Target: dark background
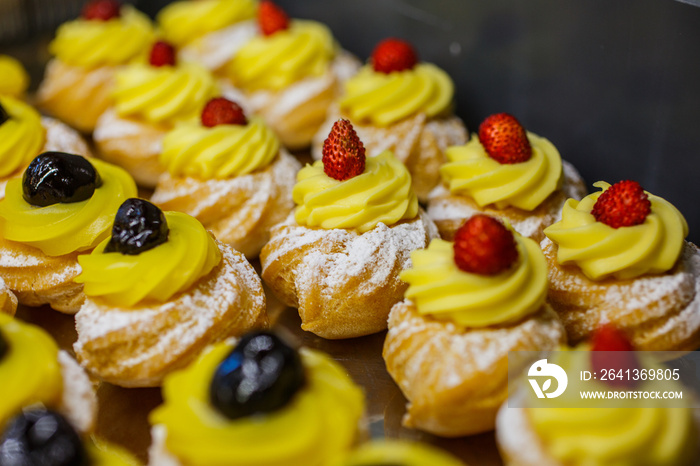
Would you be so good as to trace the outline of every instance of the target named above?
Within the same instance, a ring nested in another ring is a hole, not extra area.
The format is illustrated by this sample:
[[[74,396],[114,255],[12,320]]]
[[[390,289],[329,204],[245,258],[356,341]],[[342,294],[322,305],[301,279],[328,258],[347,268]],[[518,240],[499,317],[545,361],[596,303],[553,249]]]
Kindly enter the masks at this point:
[[[648,0],[344,0],[277,0],[294,17],[315,19],[330,25],[340,44],[365,60],[378,40],[394,35],[414,42],[423,60],[436,63],[452,76],[456,85],[457,112],[472,130],[489,114],[506,111],[515,115],[528,129],[553,141],[562,155],[579,169],[589,185],[598,180],[614,182],[624,179],[638,180],[647,190],[672,202],[683,212],[690,225],[689,239],[697,243],[700,236],[700,147],[700,1]],[[77,15],[81,1],[0,0],[0,35],[0,52],[27,56],[27,38],[40,37],[37,30],[50,28],[62,16],[71,17]],[[10,35],[7,28],[19,22],[2,11],[1,5],[15,1],[31,13],[21,29]],[[168,1],[132,1],[148,14],[154,14]],[[52,12],[41,7],[42,3],[64,4],[63,11]]]

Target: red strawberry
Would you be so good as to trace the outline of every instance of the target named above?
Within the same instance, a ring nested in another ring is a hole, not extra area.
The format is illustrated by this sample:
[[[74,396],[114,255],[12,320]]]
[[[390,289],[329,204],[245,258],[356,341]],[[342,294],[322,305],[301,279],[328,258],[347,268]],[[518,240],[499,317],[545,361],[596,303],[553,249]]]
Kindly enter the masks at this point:
[[[327,139],[325,140],[322,152],[323,155],[322,160],[324,167],[324,172],[330,177],[336,180],[341,181],[346,180],[363,173],[365,168],[365,149],[349,120],[341,119],[335,122]]]
[[[211,127],[224,124],[233,125],[246,125],[247,121],[243,109],[236,103],[222,97],[210,99],[205,106],[202,112],[201,118],[202,126]]]
[[[603,375],[604,369],[608,372],[607,383],[612,386],[620,388],[632,388],[637,383],[633,380],[629,380],[627,371],[641,368],[638,359],[634,353],[634,348],[624,333],[611,324],[605,324],[597,329],[591,338],[591,365],[596,378],[600,379]]]
[[[261,30],[265,36],[269,36],[279,31],[289,29],[289,18],[285,11],[273,2],[268,0],[265,0],[260,3],[258,13],[258,23]]]
[[[89,20],[97,20],[106,21],[120,16],[120,3],[116,0],[94,0],[87,3],[82,10],[82,18]]]
[[[152,47],[150,54],[149,61],[151,65],[156,67],[167,66],[174,66],[176,62],[176,52],[174,47],[169,43],[162,41],[157,41]]]
[[[518,252],[514,238],[513,233],[504,226],[500,221],[487,215],[477,214],[470,218],[457,230],[454,240],[454,259],[456,264],[462,271],[484,275],[494,275],[506,270],[518,259]]]
[[[393,38],[389,38],[379,43],[373,51],[371,59],[374,71],[388,74],[395,71],[403,71],[413,69],[418,61],[417,54],[412,45],[405,41]]]
[[[501,113],[492,115],[485,119],[479,127],[479,139],[489,156],[493,159],[502,164],[512,164],[524,162],[530,159],[532,154],[532,149],[525,130],[515,117],[506,113]]]
[[[651,211],[651,202],[641,186],[636,181],[625,180],[617,183],[611,186],[601,194],[594,205],[591,213],[596,220],[616,229],[620,227],[637,225],[643,223]]]

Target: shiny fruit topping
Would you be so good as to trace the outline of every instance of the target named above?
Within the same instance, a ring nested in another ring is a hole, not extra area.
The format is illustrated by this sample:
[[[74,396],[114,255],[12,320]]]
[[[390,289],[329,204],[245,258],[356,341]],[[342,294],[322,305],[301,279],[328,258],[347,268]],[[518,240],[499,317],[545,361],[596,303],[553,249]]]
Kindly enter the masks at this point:
[[[387,74],[392,72],[409,70],[413,69],[418,62],[417,53],[411,44],[403,40],[392,38],[384,40],[377,45],[374,50],[371,57],[372,66],[375,71]]]
[[[262,331],[243,336],[236,346],[217,368],[210,386],[210,399],[213,406],[221,413],[230,419],[234,419],[259,413],[273,412],[285,406],[305,383],[305,374],[299,353],[273,334]]]
[[[149,58],[149,62],[153,67],[170,66],[175,66],[176,62],[176,51],[174,46],[164,41],[158,41],[152,46]]]
[[[4,124],[7,121],[11,118],[10,116],[2,105],[0,105],[0,125]]]
[[[466,272],[484,275],[495,275],[508,269],[518,259],[518,252],[513,233],[497,220],[484,214],[477,214],[469,219],[457,230],[454,240],[454,260],[459,269]]]
[[[289,18],[285,11],[273,2],[268,0],[265,0],[260,3],[258,13],[258,23],[261,31],[265,36],[269,36],[279,31],[289,29]]]
[[[632,226],[643,223],[651,211],[651,202],[641,186],[636,181],[625,180],[612,185],[599,196],[591,212],[596,220],[613,228]]]
[[[82,17],[87,20],[95,20],[106,21],[120,16],[120,8],[121,6],[119,2],[115,0],[94,0],[87,3],[82,10]]]
[[[1,331],[0,332],[0,362],[2,359],[8,351],[9,349],[9,345],[6,339]]]
[[[493,114],[484,120],[479,127],[479,139],[489,156],[493,159],[502,164],[512,164],[524,162],[530,159],[532,154],[532,149],[525,130],[515,117],[507,113]]]
[[[202,112],[201,119],[202,125],[208,127],[213,127],[224,124],[235,125],[246,125],[247,121],[243,109],[237,103],[222,97],[210,99],[205,106]]]
[[[146,200],[134,198],[130,198],[123,202],[118,210],[114,221],[111,238],[104,250],[105,253],[116,252],[126,255],[137,255],[166,242],[168,238],[169,230],[165,216],[159,208]]]
[[[88,458],[80,438],[77,433],[63,416],[55,412],[38,408],[24,411],[10,421],[0,441],[0,466],[31,466],[35,465],[50,466],[85,466],[89,464]]]
[[[29,204],[42,207],[62,203],[73,203],[88,200],[102,183],[99,175],[91,163],[83,157],[76,155],[59,152],[46,152],[34,158],[25,171],[23,177],[23,197]]]
[[[324,142],[322,153],[322,160],[325,174],[334,179],[340,181],[346,180],[363,173],[365,169],[365,148],[349,120],[341,119],[335,122],[328,137]]]
[[[591,341],[591,362],[592,370],[600,375],[604,369],[609,372],[613,370],[616,375],[622,372],[622,377],[609,377],[607,381],[608,384],[617,388],[633,388],[637,382],[628,377],[627,370],[640,369],[640,363],[634,352],[634,348],[629,340],[624,333],[612,324],[608,323],[598,328],[593,335]]]

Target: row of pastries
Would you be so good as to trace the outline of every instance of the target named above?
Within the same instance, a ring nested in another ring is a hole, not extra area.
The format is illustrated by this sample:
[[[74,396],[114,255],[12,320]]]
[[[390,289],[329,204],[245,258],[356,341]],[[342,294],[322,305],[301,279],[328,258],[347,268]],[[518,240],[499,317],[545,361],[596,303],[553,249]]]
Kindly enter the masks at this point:
[[[681,212],[632,181],[597,183],[594,194],[549,140],[526,130],[515,117],[505,113],[489,116],[471,136],[453,111],[454,83],[438,66],[420,61],[413,45],[397,38],[382,41],[364,65],[335,42],[329,28],[315,21],[291,19],[273,2],[216,0],[178,1],[159,12],[156,25],[135,9],[112,0],[87,2],[81,17],[60,27],[48,50],[53,55],[34,99],[26,97],[27,73],[8,57],[0,58],[0,172],[4,188],[0,208],[0,366],[1,380],[33,380],[34,388],[0,387],[5,399],[0,414],[0,465],[45,460],[52,464],[135,464],[127,453],[89,438],[97,408],[90,380],[130,387],[162,386],[164,403],[149,415],[153,426],[149,465],[457,465],[459,460],[422,444],[365,443],[364,394],[339,364],[319,351],[294,348],[270,330],[263,281],[282,303],[298,309],[303,329],[326,339],[352,338],[387,330],[383,353],[387,370],[408,400],[403,425],[440,436],[457,437],[495,430],[503,458],[509,465],[631,465],[694,464],[698,458],[698,427],[689,400],[683,409],[639,409],[600,408],[596,417],[561,408],[508,409],[508,352],[555,350],[570,344],[587,356],[610,350],[692,350],[700,346],[700,257]],[[19,303],[76,315],[75,360],[39,329],[12,318]],[[53,434],[37,441],[30,435],[36,423],[56,425]],[[620,439],[602,427],[609,423],[636,433]],[[301,167],[300,150],[309,150],[314,161]]]

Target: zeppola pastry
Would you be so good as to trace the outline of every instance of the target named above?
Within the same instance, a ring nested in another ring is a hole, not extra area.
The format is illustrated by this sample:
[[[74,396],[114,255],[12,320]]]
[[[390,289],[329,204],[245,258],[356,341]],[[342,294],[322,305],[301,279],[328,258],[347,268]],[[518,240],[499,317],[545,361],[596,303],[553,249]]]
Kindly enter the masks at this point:
[[[240,48],[259,32],[255,20],[258,8],[256,0],[185,0],[170,3],[159,12],[156,19],[164,39],[175,45],[179,50],[179,57],[186,61],[197,62],[213,72],[221,71],[224,65],[229,62]]]
[[[57,410],[69,418],[72,424],[82,432],[91,432],[94,428],[97,412],[97,398],[89,378],[76,362],[67,352],[60,350],[51,337],[40,327],[25,323],[4,314],[0,313],[0,390],[0,433],[4,430],[11,418],[20,413],[23,408],[38,404],[48,408]]]
[[[329,339],[348,338],[371,334],[385,329],[388,313],[392,306],[402,298],[406,285],[399,278],[399,273],[410,266],[410,252],[423,247],[438,234],[434,225],[419,209],[416,197],[411,188],[411,177],[405,167],[388,151],[365,160],[364,148],[348,120],[340,120],[333,128],[327,140],[323,159],[305,167],[298,173],[293,195],[297,207],[293,216],[273,229],[270,241],[261,251],[262,277],[283,303],[298,308],[303,329]]]
[[[20,303],[31,306],[46,304],[57,310],[75,314],[84,300],[83,286],[73,281],[80,271],[77,259],[78,254],[88,252],[109,235],[109,230],[114,215],[123,200],[136,195],[136,186],[133,180],[124,170],[101,161],[59,152],[46,152],[36,157],[29,165],[22,178],[13,178],[7,184],[4,198],[0,203],[0,276],[16,295]]]
[[[427,213],[435,222],[443,238],[451,239],[465,218],[480,212],[507,220],[516,231],[539,242],[544,238],[543,229],[558,220],[563,205],[567,198],[581,199],[586,193],[586,186],[574,166],[562,160],[555,146],[546,139],[526,131],[512,115],[503,113],[490,116],[480,125],[478,136],[474,135],[466,145],[450,147],[446,152],[448,161],[440,169],[442,182],[429,194]]]
[[[100,157],[110,162],[124,167],[134,178],[139,185],[145,187],[154,187],[159,177],[164,171],[157,161],[162,149],[162,141],[166,133],[180,122],[197,118],[208,100],[218,94],[218,87],[209,71],[194,63],[177,63],[173,46],[161,40],[152,45],[147,63],[135,63],[123,68],[116,73],[114,90],[112,94],[114,105],[102,114],[97,123],[93,137]]]
[[[347,451],[357,442],[364,409],[364,393],[346,374],[345,369],[326,355],[314,350],[303,348],[297,352],[274,334],[259,332],[243,336],[235,345],[232,341],[222,342],[208,349],[189,368],[167,376],[163,388],[164,403],[151,413],[153,444],[149,453],[151,466],[248,466],[253,464],[263,466],[324,466]]]
[[[330,30],[323,24],[309,20],[291,19],[276,5],[268,0],[260,3],[258,15],[258,28],[255,36],[238,49],[234,56],[221,70],[224,77],[240,94],[241,102],[246,109],[262,116],[270,127],[277,133],[283,145],[291,150],[304,149],[310,145],[312,138],[326,118],[328,107],[339,94],[342,83],[356,71],[359,65],[356,59],[337,45]]]
[[[508,396],[508,352],[552,350],[565,342],[565,330],[545,301],[547,290],[547,274],[546,263],[537,243],[508,229],[496,219],[480,214],[469,219],[457,232],[454,243],[435,238],[426,249],[412,252],[413,267],[401,273],[401,279],[409,284],[405,300],[392,307],[383,353],[388,371],[408,400],[404,425],[448,438],[485,432],[493,429],[497,410]]]
[[[38,406],[33,406],[23,411],[9,421],[8,425],[0,438],[0,463],[8,465],[76,465],[115,466],[140,466],[139,462],[128,453],[122,449],[91,437],[82,438],[71,419],[64,417],[61,413]]]
[[[111,236],[98,245],[91,254],[78,257],[82,272],[74,281],[83,285],[87,299],[76,316],[77,341],[74,346],[78,361],[92,374],[108,382],[127,387],[158,386],[166,374],[187,365],[208,345],[268,324],[262,285],[258,276],[242,254],[213,238],[195,218],[179,212],[163,212],[151,203],[140,199],[129,199],[120,206],[115,218]]]
[[[312,156],[320,160],[324,139],[334,121],[341,117],[349,119],[366,146],[369,156],[374,156],[386,150],[392,151],[398,159],[406,165],[412,177],[414,190],[421,201],[425,200],[430,190],[439,182],[438,169],[445,159],[444,153],[448,146],[463,144],[467,138],[467,132],[461,120],[453,115],[454,85],[450,77],[442,70],[433,64],[418,62],[417,54],[409,43],[395,39],[387,39],[379,44],[372,53],[371,63],[364,66],[358,73],[345,83],[342,95],[329,112],[328,119],[315,135]]]
[[[533,406],[525,395],[531,393],[529,385],[523,384],[527,394],[520,389],[510,395],[508,403],[503,405],[498,414],[496,430],[497,443],[506,466],[684,466],[697,465],[700,460],[698,441],[699,422],[690,396],[682,399],[625,400],[615,399],[588,400],[585,408],[575,408],[557,399],[547,399],[547,406]],[[632,348],[621,332],[610,333],[603,338],[594,338],[593,346],[579,345],[572,351],[557,352],[556,364],[564,368],[568,374],[577,374],[581,371],[596,371],[596,358],[597,351],[609,352]],[[637,382],[626,380],[623,387],[619,378],[616,384],[600,380],[586,382],[586,390],[603,391],[655,391],[660,388],[653,381]],[[648,368],[642,361],[644,353],[626,353],[628,367]],[[663,390],[682,390],[679,382],[663,381]],[[577,378],[570,377],[567,391],[583,387]]]
[[[562,219],[545,230],[547,238],[541,243],[549,266],[549,301],[560,317],[572,343],[588,338],[602,323],[612,322],[628,336],[637,349],[651,351],[695,350],[700,346],[700,253],[695,245],[684,240],[688,233],[688,226],[682,214],[666,200],[644,191],[635,181],[622,181],[612,186],[604,182],[594,183],[601,190],[587,196],[582,200],[569,199],[563,207]]]
[[[151,201],[163,209],[184,212],[195,217],[221,241],[230,245],[250,258],[256,258],[269,239],[271,228],[285,219],[293,209],[292,191],[300,163],[280,146],[279,140],[259,117],[246,118],[241,108],[235,103],[223,98],[214,98],[205,106],[200,122],[180,124],[165,136],[160,161],[167,171],[159,180]]]
[[[121,6],[117,0],[93,0],[85,5],[80,18],[60,26],[54,39],[49,46],[49,52],[56,57],[47,64],[44,78],[37,92],[38,105],[50,114],[83,132],[90,133],[94,128],[98,118],[110,105],[115,73],[122,66],[137,58],[154,38],[153,28],[148,17],[128,5]]]
[[[77,132],[57,120],[47,117],[41,117],[37,111],[22,101],[9,97],[0,97],[0,200],[3,196],[7,182],[11,179],[20,177],[33,158],[43,152],[52,151],[65,152],[89,157],[91,154],[87,144]]]

